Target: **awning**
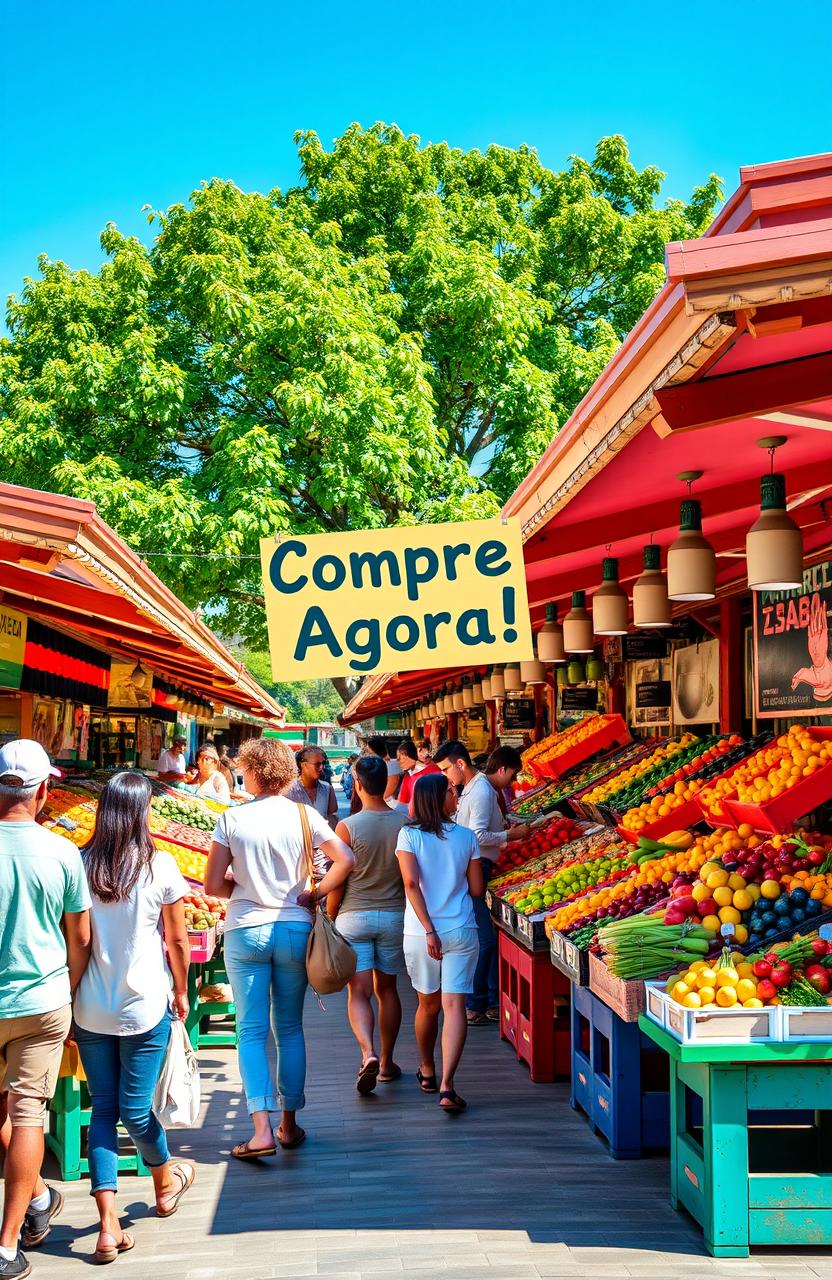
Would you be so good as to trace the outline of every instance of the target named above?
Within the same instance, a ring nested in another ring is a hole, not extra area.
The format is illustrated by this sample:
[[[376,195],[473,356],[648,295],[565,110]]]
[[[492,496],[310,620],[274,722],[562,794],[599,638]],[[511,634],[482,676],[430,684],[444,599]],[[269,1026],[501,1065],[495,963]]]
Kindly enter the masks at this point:
[[[5,605],[83,638],[112,654],[134,660],[175,684],[187,686],[215,701],[274,723],[283,723],[283,709],[265,692],[201,620],[177,598],[99,516],[93,503],[0,483],[0,599]]]

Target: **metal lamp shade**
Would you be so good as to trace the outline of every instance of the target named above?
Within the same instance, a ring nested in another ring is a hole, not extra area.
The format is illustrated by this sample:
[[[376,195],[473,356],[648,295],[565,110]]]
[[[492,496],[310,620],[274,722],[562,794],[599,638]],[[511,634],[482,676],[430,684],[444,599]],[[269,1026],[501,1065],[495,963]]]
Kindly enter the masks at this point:
[[[504,683],[506,692],[521,692],[525,685],[521,675],[520,663],[510,663],[505,666],[504,673]]]
[[[761,483],[761,514],[746,536],[747,577],[749,588],[754,591],[777,591],[795,589],[801,586],[803,581],[803,545],[801,531],[786,510],[785,478],[778,474],[763,476]]]
[[[475,681],[472,688],[472,697],[473,705],[478,706],[483,704],[485,700],[483,685],[481,681]]]
[[[492,698],[503,698],[506,693],[506,682],[504,676],[503,670],[496,666],[492,672],[490,686]]]
[[[551,603],[546,605],[546,621],[537,638],[537,654],[540,661],[546,663],[562,663],[566,661],[563,630],[557,619],[557,608],[555,604]]]
[[[490,700],[494,697],[491,686],[491,677],[493,673],[489,671],[482,679],[481,683],[482,697],[484,702]]]
[[[463,685],[462,693],[463,705],[465,710],[471,709],[474,705],[473,689],[470,684],[467,683]]]
[[[438,713],[437,708],[437,703],[435,700],[431,700],[428,705],[428,714],[430,719],[432,720],[436,718]]]
[[[593,630],[595,635],[604,636],[625,635],[628,630],[628,598],[618,581],[618,560],[613,557],[606,557],[603,562],[602,583],[594,593],[592,605]]]
[[[696,602],[715,598],[715,579],[716,575],[715,554],[712,546],[704,537],[701,530],[701,506],[698,500],[688,499],[681,504],[680,534],[668,550],[667,563],[668,595],[670,600]]]
[[[591,620],[585,606],[586,600],[585,591],[575,591],[572,595],[572,607],[564,619],[563,630],[564,647],[567,653],[591,653],[594,648],[594,639]]]
[[[524,687],[531,684],[544,684],[546,681],[546,672],[543,663],[537,659],[520,663],[520,677]]]
[[[660,568],[660,548],[652,543],[644,547],[644,570],[634,585],[633,594],[633,620],[636,628],[670,627],[672,620],[667,581]]]
[[[464,700],[462,690],[460,689],[454,691],[453,696],[453,708],[455,712],[462,712],[464,709]]]

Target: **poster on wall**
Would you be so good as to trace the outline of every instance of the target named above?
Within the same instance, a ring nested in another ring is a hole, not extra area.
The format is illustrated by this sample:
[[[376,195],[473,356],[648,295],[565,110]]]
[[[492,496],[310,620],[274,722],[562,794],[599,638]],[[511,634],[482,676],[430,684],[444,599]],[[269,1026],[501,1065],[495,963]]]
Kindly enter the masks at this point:
[[[803,586],[799,591],[784,593],[759,592],[754,594],[753,640],[755,709],[758,717],[764,718],[832,715],[832,660],[830,656],[829,617],[832,610],[832,562],[827,561],[805,569]]]
[[[678,649],[674,652],[672,685],[673,703],[673,719],[678,724],[716,723],[719,718],[719,641],[715,639]]]
[[[150,707],[153,702],[153,678],[152,673],[143,668],[140,663],[119,659],[114,657],[111,662],[108,706],[121,708]]]
[[[671,673],[671,664],[669,658],[634,661],[631,670],[632,689],[628,701],[631,708],[632,721],[635,726],[655,726],[669,724],[672,693],[670,677]]]

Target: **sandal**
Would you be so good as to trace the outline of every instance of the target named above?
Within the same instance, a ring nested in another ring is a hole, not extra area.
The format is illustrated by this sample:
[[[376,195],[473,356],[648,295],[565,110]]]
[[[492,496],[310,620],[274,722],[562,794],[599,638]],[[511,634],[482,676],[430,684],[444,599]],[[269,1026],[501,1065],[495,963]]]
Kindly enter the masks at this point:
[[[163,1211],[157,1206],[157,1217],[168,1218],[177,1212],[180,1200],[193,1184],[195,1180],[196,1171],[193,1165],[187,1164],[176,1164],[171,1167],[171,1173],[177,1175],[182,1181],[182,1185],[177,1193],[169,1201],[169,1207]]]
[[[462,1112],[467,1108],[467,1104],[464,1099],[453,1090],[440,1091],[439,1100],[439,1104],[441,1109],[450,1114],[456,1114]],[[449,1100],[447,1106],[442,1100]]]
[[[489,1025],[493,1020],[488,1018],[487,1013],[469,1010],[466,1017],[468,1027],[476,1027]]]
[[[127,1232],[123,1232],[121,1242],[112,1246],[106,1246],[102,1248],[96,1248],[94,1255],[94,1262],[97,1264],[107,1264],[115,1261],[119,1255],[132,1249],[135,1245],[135,1238]]]
[[[230,1153],[233,1158],[243,1161],[259,1159],[259,1158],[273,1156],[276,1154],[276,1147],[273,1145],[269,1147],[260,1148],[251,1146],[251,1140],[247,1140],[246,1142],[239,1144],[232,1148]]]
[[[416,1077],[422,1091],[426,1093],[436,1093],[438,1089],[436,1074],[428,1075],[424,1075],[419,1067],[416,1074]]]
[[[402,1069],[396,1064],[392,1064],[391,1069],[389,1073],[379,1073],[378,1080],[381,1083],[388,1083],[396,1081],[402,1077]]]
[[[378,1058],[370,1058],[361,1066],[357,1078],[356,1087],[359,1094],[363,1096],[367,1096],[375,1089],[379,1074],[380,1066]]]
[[[285,1141],[277,1134],[279,1145],[286,1150],[290,1150],[299,1147],[305,1140],[307,1136],[306,1131],[299,1127],[295,1137],[289,1141]]]

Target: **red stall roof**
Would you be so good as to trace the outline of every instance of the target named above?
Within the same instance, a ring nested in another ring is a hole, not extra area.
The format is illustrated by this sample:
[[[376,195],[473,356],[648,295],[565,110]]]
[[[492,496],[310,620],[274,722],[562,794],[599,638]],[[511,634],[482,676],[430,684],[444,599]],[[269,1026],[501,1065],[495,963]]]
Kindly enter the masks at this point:
[[[651,538],[665,549],[675,538],[685,486],[677,479],[681,471],[702,470],[692,492],[702,503],[704,532],[716,549],[720,596],[745,589],[744,536],[759,512],[759,478],[770,462],[756,442],[773,434],[787,437],[776,453],[775,469],[785,474],[790,512],[802,529],[807,560],[820,559],[832,541],[832,338],[832,153],[740,169],[740,185],[701,240],[668,244],[666,284],[503,510],[521,521],[532,624],[541,625],[547,601],[565,605],[573,589],[592,590],[600,581],[603,555],[618,556],[622,584],[629,588],[641,571],[643,544]],[[387,676],[388,693],[363,688],[344,713],[349,721],[402,704],[402,687]],[[437,673],[401,677],[408,687],[435,688]]]
[[[16,486],[0,484],[0,599],[6,605],[79,636],[113,654],[140,661],[165,679],[191,688],[213,700],[250,713],[271,723],[283,723],[283,709],[267,694],[197,616],[181,602],[99,516],[93,503]]]

